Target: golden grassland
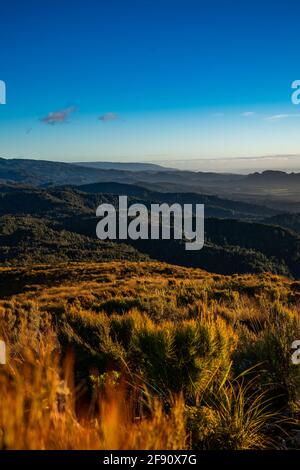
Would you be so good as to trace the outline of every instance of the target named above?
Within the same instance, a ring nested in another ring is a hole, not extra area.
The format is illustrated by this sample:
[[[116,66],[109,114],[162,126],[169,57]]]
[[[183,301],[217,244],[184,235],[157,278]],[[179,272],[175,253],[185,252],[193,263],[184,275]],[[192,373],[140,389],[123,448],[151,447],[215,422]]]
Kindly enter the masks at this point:
[[[111,262],[107,263],[80,263],[24,268],[0,268],[0,336],[7,344],[7,364],[0,367],[0,449],[227,449],[300,448],[300,366],[293,365],[291,359],[291,343],[300,337],[300,282],[269,274],[224,276],[207,273],[199,269],[183,268],[155,262]]]

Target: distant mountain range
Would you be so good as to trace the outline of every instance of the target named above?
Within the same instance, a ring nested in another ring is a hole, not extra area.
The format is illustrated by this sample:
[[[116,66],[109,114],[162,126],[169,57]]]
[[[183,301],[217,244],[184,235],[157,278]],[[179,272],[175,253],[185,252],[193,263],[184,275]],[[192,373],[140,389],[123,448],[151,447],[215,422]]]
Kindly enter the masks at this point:
[[[243,175],[224,173],[181,171],[144,163],[124,163],[88,162],[77,164],[40,160],[20,159],[8,159],[0,158],[0,183],[13,182],[29,184],[37,186],[66,185],[82,185],[103,182],[115,182],[131,184],[159,192],[190,192],[211,195],[273,207],[276,211],[281,210],[295,212],[300,212],[300,173],[293,173],[289,174],[279,171],[265,171],[261,173],[253,173],[249,175]]]
[[[100,169],[111,170],[134,171],[155,171],[153,172],[162,171],[178,171],[171,168],[167,167],[156,164],[149,163],[115,162],[76,162],[75,165],[83,166],[83,167]]]

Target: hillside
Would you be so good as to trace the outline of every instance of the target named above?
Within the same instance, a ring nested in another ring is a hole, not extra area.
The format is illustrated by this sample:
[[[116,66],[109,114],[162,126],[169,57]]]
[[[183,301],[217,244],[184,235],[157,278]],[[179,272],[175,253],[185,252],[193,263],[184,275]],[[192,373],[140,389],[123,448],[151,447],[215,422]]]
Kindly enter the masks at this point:
[[[136,185],[110,182],[104,182],[85,185],[83,185],[73,188],[88,193],[100,193],[133,196],[140,199],[148,201],[172,204],[174,203],[185,204],[205,204],[207,216],[229,218],[233,217],[242,218],[259,218],[268,215],[274,215],[279,212],[264,206],[222,198],[216,196],[189,192],[162,192],[150,190]]]
[[[271,207],[276,211],[300,212],[300,187],[299,183],[300,173],[289,173],[274,171],[267,171],[245,175],[224,173],[183,171],[142,164],[116,164],[85,162],[84,165],[41,160],[32,160],[23,158],[15,159],[8,159],[0,158],[0,183],[14,182],[41,186],[58,185],[82,185],[103,182],[116,182],[140,186],[151,191],[175,193],[193,193],[209,195]]]
[[[0,264],[9,265],[29,265],[37,263],[52,263],[72,261],[90,261],[127,260],[131,261],[148,259],[148,256],[140,253],[133,247],[123,244],[103,241],[73,232],[68,231],[49,220],[42,220],[38,218],[30,217],[22,217],[2,216],[0,219]]]
[[[86,162],[82,161],[83,162],[76,162],[73,164],[89,168],[104,169],[109,170],[114,169],[112,170],[139,171],[152,171],[156,172],[161,171],[171,171],[174,169],[151,163],[142,163],[138,162],[134,163],[128,162],[102,162],[104,161],[98,162]]]
[[[276,225],[287,228],[295,232],[300,234],[300,213],[284,213],[282,214],[273,216],[265,219],[264,222],[265,223],[272,225]]]
[[[76,261],[114,259],[145,259],[144,253],[154,259],[185,266],[200,267],[207,270],[224,274],[243,273],[258,273],[266,271],[291,276],[296,278],[300,277],[300,238],[298,234],[277,226],[260,223],[261,217],[269,213],[264,208],[249,204],[237,203],[212,196],[203,196],[190,193],[158,193],[138,187],[116,183],[103,183],[79,188],[69,187],[37,188],[28,186],[0,185],[0,262],[6,264],[23,264],[64,260]],[[102,242],[97,239],[95,231],[98,220],[95,215],[96,207],[102,203],[111,203],[118,207],[118,195],[126,191],[132,194],[128,202],[142,202],[148,206],[153,202],[205,204],[205,247],[201,251],[192,253],[185,250],[183,242],[171,240],[146,240],[126,241],[127,245],[116,242]]]
[[[258,219],[274,215],[278,212],[260,205],[250,204],[219,198],[215,196],[200,195],[193,193],[162,193],[148,190],[138,186],[120,183],[110,182],[89,185],[71,186],[64,186],[43,188],[25,185],[0,185],[0,214],[4,215],[8,213],[42,213],[48,210],[56,210],[60,213],[78,210],[88,212],[95,211],[98,204],[106,202],[113,199],[117,201],[116,195],[127,195],[131,201],[131,198],[148,203],[155,202],[161,203],[165,202],[169,204],[177,203],[184,204],[205,204],[207,216],[229,218],[235,217],[240,218],[251,218]]]
[[[265,275],[227,276],[211,275],[199,269],[181,268],[161,263],[91,262],[36,266],[29,268],[0,268],[0,336],[6,339],[9,366],[0,368],[1,399],[0,404],[0,449],[41,449],[45,448],[125,449],[286,449],[299,448],[299,367],[291,363],[291,343],[300,333],[299,313],[300,284],[279,276]]]
[[[17,159],[8,159],[0,158],[0,182],[13,182],[26,184],[47,186],[48,185],[71,184],[82,184],[91,183],[99,181],[109,181],[121,178],[126,178],[126,171],[104,170],[92,168],[82,167],[78,165],[67,163],[42,160],[32,160],[23,158]],[[133,172],[128,172],[129,179]]]

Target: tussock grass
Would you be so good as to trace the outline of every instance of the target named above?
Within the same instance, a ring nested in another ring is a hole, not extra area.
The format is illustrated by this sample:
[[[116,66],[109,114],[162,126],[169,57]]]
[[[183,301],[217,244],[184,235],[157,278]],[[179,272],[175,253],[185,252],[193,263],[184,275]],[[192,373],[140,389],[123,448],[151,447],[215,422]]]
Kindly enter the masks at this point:
[[[183,268],[157,263],[126,263],[113,262],[102,264],[71,264],[57,267],[37,266],[30,270],[11,268],[1,269],[1,279],[10,283],[10,294],[0,301],[0,337],[7,342],[8,364],[0,367],[0,449],[224,449],[297,448],[300,410],[300,368],[291,363],[291,343],[300,337],[300,313],[298,293],[294,283],[285,278],[271,275],[224,276],[207,274],[200,270]],[[17,280],[13,296],[11,283],[14,276]]]

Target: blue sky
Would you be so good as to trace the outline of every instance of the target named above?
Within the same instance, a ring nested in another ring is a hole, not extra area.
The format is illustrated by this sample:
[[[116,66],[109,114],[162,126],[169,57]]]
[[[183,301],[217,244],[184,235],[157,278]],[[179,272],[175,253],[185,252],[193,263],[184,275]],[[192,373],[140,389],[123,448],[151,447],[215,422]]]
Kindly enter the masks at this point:
[[[143,0],[25,1],[10,0],[1,5],[0,52],[0,79],[7,83],[7,105],[0,105],[0,156],[38,158],[69,161],[76,160],[163,161],[229,158],[279,154],[300,154],[300,107],[291,104],[291,82],[300,78],[299,38],[300,3],[296,0],[266,2],[250,1]]]

